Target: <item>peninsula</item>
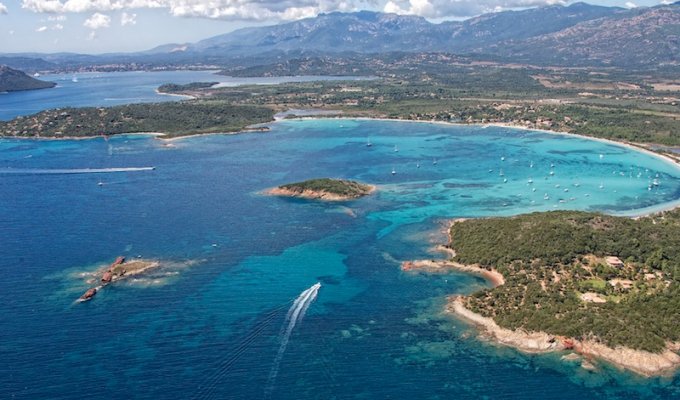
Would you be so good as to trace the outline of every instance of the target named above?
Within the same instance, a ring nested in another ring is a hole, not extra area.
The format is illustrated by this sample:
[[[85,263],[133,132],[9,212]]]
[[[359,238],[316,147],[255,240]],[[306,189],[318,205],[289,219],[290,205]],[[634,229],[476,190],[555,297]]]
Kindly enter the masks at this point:
[[[405,262],[401,269],[433,271],[449,268],[482,275],[492,281],[494,287],[465,296],[451,296],[447,306],[447,311],[480,327],[483,333],[500,343],[528,352],[573,351],[581,356],[564,354],[566,359],[582,358],[584,367],[590,367],[590,359],[598,359],[645,376],[661,375],[674,372],[680,365],[680,333],[677,324],[680,319],[680,255],[677,251],[680,234],[680,211],[676,210],[635,220],[594,213],[565,211],[528,214],[514,217],[465,220],[453,224],[450,230],[451,248],[455,248],[452,260]]]
[[[53,82],[49,82],[36,79],[19,70],[14,69],[0,64],[0,92],[10,92],[51,88],[57,85]]]
[[[363,184],[355,181],[347,180],[324,178],[313,179],[300,182],[282,185],[267,191],[267,194],[278,196],[295,197],[318,200],[333,201],[342,201],[353,200],[370,194],[376,190],[375,186]]]

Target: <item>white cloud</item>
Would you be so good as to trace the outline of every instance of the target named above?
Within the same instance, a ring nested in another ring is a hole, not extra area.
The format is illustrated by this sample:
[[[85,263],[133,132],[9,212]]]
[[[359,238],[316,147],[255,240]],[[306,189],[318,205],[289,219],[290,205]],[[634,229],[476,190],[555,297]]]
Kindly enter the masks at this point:
[[[136,20],[137,14],[129,14],[125,12],[121,13],[121,18],[120,22],[121,26],[135,25],[137,21]]]
[[[629,1],[625,3],[625,7],[630,9],[639,7],[634,3]]]
[[[416,15],[429,18],[464,17],[478,15],[484,13],[497,12],[510,9],[523,8],[552,5],[564,5],[568,2],[564,0],[457,0],[453,1],[449,0],[389,0],[383,8],[384,12],[408,15]]]
[[[103,28],[107,28],[110,26],[110,22],[111,18],[108,16],[100,13],[95,13],[83,23],[83,27],[84,26],[90,29],[95,30]]]
[[[41,26],[36,29],[36,32],[43,32],[47,30],[49,28],[46,26]]]
[[[14,35],[15,31],[13,30],[9,30],[11,31],[8,31],[9,36],[10,35]]]
[[[54,25],[50,28],[53,30],[63,30],[63,28],[64,28],[62,24],[60,24],[58,23]]]
[[[9,13],[8,12],[8,10],[6,6],[2,3],[0,3],[0,15]]]
[[[198,17],[215,19],[264,21],[269,20],[294,20],[314,16],[320,13],[335,11],[355,11],[361,9],[381,9],[386,12],[415,15],[431,18],[462,17],[503,10],[557,4],[566,4],[568,0],[21,0],[22,8],[39,13],[80,13],[89,12],[102,13],[120,11],[133,15],[130,10],[160,8],[167,9],[171,15],[179,17]]]
[[[49,15],[47,19],[48,21],[57,22],[57,21],[60,22],[66,21],[67,17],[64,15]]]

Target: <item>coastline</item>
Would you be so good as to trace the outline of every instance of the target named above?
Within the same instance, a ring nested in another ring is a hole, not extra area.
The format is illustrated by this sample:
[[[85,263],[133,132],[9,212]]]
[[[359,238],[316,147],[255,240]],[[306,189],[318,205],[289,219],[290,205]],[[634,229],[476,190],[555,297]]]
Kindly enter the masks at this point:
[[[453,270],[476,275],[486,279],[495,287],[505,284],[505,280],[502,274],[494,269],[489,270],[475,265],[467,265],[447,260],[417,260],[413,261],[406,261],[401,264],[401,270],[404,271],[414,271],[412,272],[422,271],[430,273],[445,273]]]
[[[375,117],[358,117],[331,115],[322,115],[304,116],[279,120],[275,119],[265,124],[277,123],[294,120],[324,120],[328,119],[349,120],[380,121],[407,122],[411,123],[434,124],[448,126],[474,126],[481,127],[490,126],[545,133],[549,134],[576,137],[588,140],[592,140],[616,146],[620,146],[635,151],[639,151],[655,157],[680,170],[680,161],[667,155],[650,150],[645,146],[654,145],[619,141],[574,133],[541,129],[506,123],[464,123],[430,120],[431,121]],[[269,127],[263,127],[259,124],[246,126],[242,129],[231,132],[190,133],[185,135],[170,137],[162,137],[168,134],[157,132],[141,132],[122,134],[120,135],[152,135],[161,140],[168,142],[177,141],[199,136],[210,135],[230,135],[246,133],[270,131]],[[673,201],[634,210],[612,214],[635,218],[672,210],[680,207],[680,198]],[[102,136],[75,137],[34,137],[0,136],[0,138],[38,140],[81,140],[94,139]]]
[[[680,356],[673,351],[679,344],[668,344],[665,350],[659,354],[622,347],[611,348],[593,340],[580,340],[553,335],[542,332],[529,332],[518,330],[511,330],[498,326],[492,319],[473,312],[465,307],[462,296],[453,296],[448,298],[445,311],[459,319],[477,326],[482,334],[497,343],[514,348],[525,353],[547,353],[559,351],[570,351],[583,357],[582,368],[592,369],[591,359],[604,361],[618,368],[630,371],[645,377],[666,376],[673,376],[680,367]],[[572,355],[566,354],[561,358],[565,360],[573,360]]]

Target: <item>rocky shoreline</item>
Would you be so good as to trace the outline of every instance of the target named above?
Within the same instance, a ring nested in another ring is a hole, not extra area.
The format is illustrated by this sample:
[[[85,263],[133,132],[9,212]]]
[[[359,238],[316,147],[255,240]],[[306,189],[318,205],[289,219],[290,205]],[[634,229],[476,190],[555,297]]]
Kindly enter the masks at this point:
[[[319,190],[314,190],[306,189],[302,190],[290,189],[282,187],[277,187],[266,190],[264,193],[271,196],[292,197],[314,200],[329,201],[347,201],[356,199],[362,196],[346,196]],[[370,186],[370,189],[367,194],[370,194],[376,191],[376,186]]]
[[[592,340],[579,340],[553,335],[543,332],[527,332],[519,330],[510,330],[498,326],[494,320],[473,312],[465,307],[462,296],[453,296],[448,299],[446,311],[462,320],[469,322],[479,327],[482,333],[497,343],[512,347],[526,353],[545,353],[557,351],[570,351],[574,352],[561,357],[566,361],[575,360],[580,360],[584,368],[593,369],[592,360],[602,360],[622,369],[630,371],[646,377],[661,376],[666,376],[674,374],[680,366],[680,356],[676,352],[680,345],[676,343],[668,344],[667,348],[660,354],[623,347],[612,348]]]

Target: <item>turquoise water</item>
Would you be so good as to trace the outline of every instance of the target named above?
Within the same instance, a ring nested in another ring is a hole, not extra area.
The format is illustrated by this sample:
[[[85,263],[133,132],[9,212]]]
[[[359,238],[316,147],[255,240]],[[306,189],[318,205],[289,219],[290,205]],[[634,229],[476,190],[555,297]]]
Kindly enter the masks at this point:
[[[658,208],[680,199],[680,170],[659,158],[615,145],[566,136],[502,128],[334,119],[277,122],[268,133],[195,137],[166,144],[150,137],[127,136],[81,141],[0,140],[0,266],[0,398],[181,398],[280,399],[319,398],[467,399],[490,398],[562,399],[583,398],[677,398],[680,394],[679,377],[645,380],[600,363],[595,373],[558,360],[561,355],[526,355],[478,340],[473,329],[440,313],[448,294],[468,293],[487,286],[480,278],[456,273],[433,276],[403,274],[398,267],[402,260],[439,257],[430,247],[445,240],[440,224],[447,218],[507,215],[536,210],[581,209],[635,215],[641,207]],[[258,195],[261,190],[287,182],[322,176],[357,179],[380,186],[377,194],[351,203],[323,203]],[[119,255],[160,259],[164,266],[150,276],[106,287],[89,303],[73,303],[87,287],[88,274]],[[297,299],[317,282],[322,283],[316,298]]]
[[[219,82],[219,86],[234,86],[252,84],[274,84],[286,82],[300,82],[334,80],[360,80],[369,78],[355,77],[310,76],[241,78],[217,75],[212,71],[168,71],[150,72],[141,71],[137,72],[91,72],[87,73],[43,75],[39,79],[58,83],[55,88],[50,89],[5,93],[0,93],[0,120],[8,120],[21,115],[29,115],[47,109],[64,107],[109,106],[124,104],[170,101],[175,101],[183,97],[159,94],[155,90],[161,85],[167,83],[184,84],[194,82]]]

